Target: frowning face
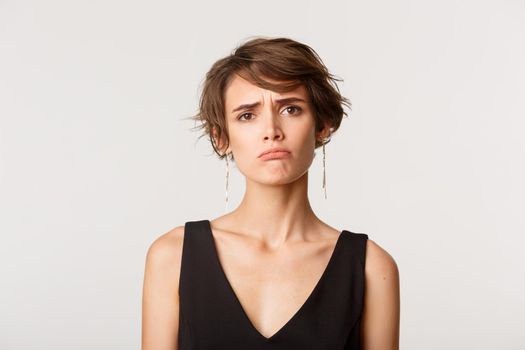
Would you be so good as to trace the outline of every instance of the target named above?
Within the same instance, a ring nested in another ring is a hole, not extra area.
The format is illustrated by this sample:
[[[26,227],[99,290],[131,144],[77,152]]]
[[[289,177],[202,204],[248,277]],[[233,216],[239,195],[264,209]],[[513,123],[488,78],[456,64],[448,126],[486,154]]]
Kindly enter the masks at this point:
[[[233,152],[237,168],[248,178],[259,183],[270,184],[283,184],[291,182],[302,176],[309,168],[314,157],[315,141],[315,120],[306,89],[303,85],[292,91],[281,93],[261,88],[236,75],[227,87],[225,93],[225,115],[229,137],[229,147],[227,152]],[[279,148],[285,151],[261,156],[262,153],[274,148]]]

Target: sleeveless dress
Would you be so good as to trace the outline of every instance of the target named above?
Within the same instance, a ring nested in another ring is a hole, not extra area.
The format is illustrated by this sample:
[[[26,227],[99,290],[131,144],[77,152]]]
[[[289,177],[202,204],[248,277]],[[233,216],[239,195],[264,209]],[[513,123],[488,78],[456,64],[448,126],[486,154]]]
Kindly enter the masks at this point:
[[[360,350],[360,324],[363,305],[365,253],[368,235],[345,230],[341,232],[326,268],[308,298],[288,322],[269,338],[262,335],[253,325],[242,307],[221,266],[209,220],[187,221],[185,227],[179,286],[179,326],[178,345],[180,350],[238,350],[285,350]]]

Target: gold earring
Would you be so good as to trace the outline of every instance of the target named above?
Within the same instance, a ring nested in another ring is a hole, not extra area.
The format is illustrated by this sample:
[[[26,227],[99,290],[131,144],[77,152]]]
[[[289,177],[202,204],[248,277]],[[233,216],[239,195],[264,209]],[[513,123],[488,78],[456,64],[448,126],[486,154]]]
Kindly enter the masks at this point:
[[[325,163],[325,143],[323,143],[323,186],[325,199],[327,198],[326,191],[326,180]]]
[[[226,191],[226,197],[225,204],[226,210],[225,208],[226,212],[228,208],[228,198],[229,180],[229,167],[228,154],[226,154]]]

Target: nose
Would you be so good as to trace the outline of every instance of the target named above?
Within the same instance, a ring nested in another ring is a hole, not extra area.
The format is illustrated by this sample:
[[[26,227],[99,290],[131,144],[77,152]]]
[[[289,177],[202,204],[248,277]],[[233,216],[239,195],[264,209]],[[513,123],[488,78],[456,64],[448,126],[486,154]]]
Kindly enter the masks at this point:
[[[264,139],[265,141],[270,140],[270,141],[283,139],[284,135],[281,128],[280,124],[276,120],[276,118],[279,118],[279,115],[272,112],[270,112],[268,117],[268,121],[265,126]]]

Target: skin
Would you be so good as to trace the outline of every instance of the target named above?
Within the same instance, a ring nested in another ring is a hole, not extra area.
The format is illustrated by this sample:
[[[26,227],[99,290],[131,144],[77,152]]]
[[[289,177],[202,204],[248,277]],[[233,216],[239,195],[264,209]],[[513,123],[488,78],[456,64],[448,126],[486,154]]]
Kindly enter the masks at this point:
[[[314,158],[315,138],[322,139],[329,135],[328,125],[319,132],[315,132],[315,124],[307,93],[304,87],[282,94],[256,86],[236,75],[225,91],[225,106],[230,142],[225,152],[233,152],[237,169],[245,176],[246,191],[240,205],[229,213],[210,221],[220,261],[228,280],[254,328],[267,338],[273,335],[288,321],[307,299],[326,267],[341,231],[326,224],[315,215],[308,200],[308,170]],[[142,350],[177,349],[179,310],[178,288],[184,231],[184,226],[178,226],[156,239],[149,248],[146,259],[143,292],[142,325]],[[400,295],[398,267],[393,257],[370,238],[367,243],[365,271],[365,296],[361,327],[362,350],[399,350]],[[261,152],[275,146],[286,147],[291,153],[290,158],[266,161],[257,158]],[[232,110],[240,105],[259,101],[259,106],[233,113]],[[286,97],[298,97],[306,101],[278,104],[275,100]],[[220,150],[225,143],[217,140]]]

